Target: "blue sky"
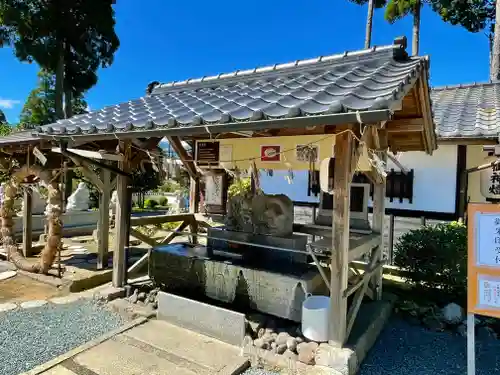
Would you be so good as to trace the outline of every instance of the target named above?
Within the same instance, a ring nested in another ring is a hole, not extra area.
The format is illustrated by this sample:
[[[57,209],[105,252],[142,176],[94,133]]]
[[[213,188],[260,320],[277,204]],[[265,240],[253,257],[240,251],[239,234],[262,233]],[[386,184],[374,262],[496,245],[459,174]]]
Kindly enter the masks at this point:
[[[100,72],[98,84],[87,93],[87,101],[93,110],[142,96],[148,83],[155,80],[167,82],[307,58],[363,48],[367,7],[359,7],[345,0],[219,0],[211,1],[189,0],[179,1],[151,0],[145,1],[119,0],[116,6],[117,30],[121,43],[112,66]],[[437,86],[486,81],[488,77],[488,40],[484,33],[472,34],[460,27],[444,23],[427,7],[422,13],[420,54],[431,56],[431,85]],[[16,122],[27,95],[36,84],[37,64],[20,63],[7,47],[0,50],[0,106],[10,122]],[[395,36],[406,35],[411,40],[412,19],[408,18],[393,25],[388,24],[383,18],[383,11],[376,11],[372,44],[377,45],[391,44]]]

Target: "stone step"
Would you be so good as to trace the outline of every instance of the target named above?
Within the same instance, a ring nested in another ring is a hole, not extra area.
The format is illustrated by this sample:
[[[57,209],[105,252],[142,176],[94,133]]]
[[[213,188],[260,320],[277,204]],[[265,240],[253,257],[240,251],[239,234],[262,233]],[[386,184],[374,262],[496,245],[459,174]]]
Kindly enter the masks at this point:
[[[135,375],[139,374],[158,375],[227,375],[238,374],[249,365],[247,360],[240,356],[240,349],[211,338],[183,329],[162,321],[151,320],[124,333],[117,335],[110,339],[63,362],[57,366],[42,373],[46,375]]]
[[[156,320],[152,320],[145,324],[137,327],[119,336],[127,336],[132,338],[149,344],[152,346],[199,365],[212,369],[212,374],[218,373],[229,367],[245,362],[240,355],[240,348],[230,345],[204,335],[199,334],[189,330],[181,328],[163,321]]]

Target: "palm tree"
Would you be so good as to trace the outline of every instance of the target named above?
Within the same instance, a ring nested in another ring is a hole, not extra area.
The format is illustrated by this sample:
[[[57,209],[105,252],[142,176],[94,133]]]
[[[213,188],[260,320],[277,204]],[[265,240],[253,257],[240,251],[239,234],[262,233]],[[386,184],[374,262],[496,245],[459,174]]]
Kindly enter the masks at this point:
[[[364,5],[368,3],[368,10],[366,26],[365,42],[364,47],[367,49],[371,47],[372,28],[373,22],[373,17],[375,8],[383,8],[386,4],[387,0],[349,0],[359,5]]]
[[[419,51],[420,18],[422,4],[422,0],[389,0],[385,12],[385,19],[391,23],[403,18],[409,14],[413,14],[412,48],[412,55],[418,55]]]

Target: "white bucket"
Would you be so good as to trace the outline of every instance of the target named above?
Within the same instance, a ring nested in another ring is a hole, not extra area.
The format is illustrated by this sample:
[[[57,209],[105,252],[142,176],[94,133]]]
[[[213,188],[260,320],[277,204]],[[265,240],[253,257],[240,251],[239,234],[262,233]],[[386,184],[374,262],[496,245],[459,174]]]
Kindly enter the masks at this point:
[[[305,337],[310,340],[320,342],[324,342],[328,341],[328,329],[330,298],[326,296],[319,296],[321,295],[313,296],[311,295],[304,300],[302,307],[302,332]]]

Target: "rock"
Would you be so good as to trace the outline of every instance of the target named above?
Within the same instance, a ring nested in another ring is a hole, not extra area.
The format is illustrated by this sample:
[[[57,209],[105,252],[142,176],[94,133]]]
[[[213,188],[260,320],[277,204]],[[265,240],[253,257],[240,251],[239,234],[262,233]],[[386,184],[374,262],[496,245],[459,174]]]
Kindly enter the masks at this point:
[[[262,337],[261,339],[265,342],[270,344],[271,343],[275,341],[275,339],[272,334],[265,333]]]
[[[276,352],[279,354],[283,354],[287,349],[287,347],[286,342],[285,344],[277,345]]]
[[[298,355],[298,361],[299,361],[308,365],[314,365],[315,361],[315,350],[311,350],[309,346],[305,349],[300,351]]]
[[[459,324],[464,318],[464,312],[462,308],[463,307],[461,307],[455,303],[451,303],[447,305],[441,310],[441,311],[444,322],[448,324]]]
[[[294,361],[297,361],[298,359],[298,355],[291,351],[287,349],[283,354],[284,357]]]
[[[465,337],[467,336],[467,325],[461,324],[457,327],[456,331],[460,336]]]
[[[253,343],[255,347],[259,348],[263,348],[265,344],[266,344],[262,338],[258,338],[258,339],[253,340]]]
[[[151,303],[150,302],[150,306],[154,309],[157,309],[158,307],[158,303],[159,302],[155,301]]]
[[[0,281],[9,279],[10,278],[15,277],[17,275],[17,271],[10,271],[10,270],[8,271],[0,272]]]
[[[286,342],[287,347],[290,351],[295,352],[297,348],[298,343],[296,338],[290,337],[289,337]]]
[[[146,294],[145,292],[141,292],[139,293],[138,294],[138,301],[145,301],[146,299]]]
[[[316,342],[308,342],[310,343],[306,343],[308,344],[308,348],[309,348],[314,351],[319,347],[319,344]]]
[[[129,302],[133,303],[133,304],[137,303],[138,299],[138,291],[136,288],[133,293],[129,298]]]
[[[247,335],[246,334],[243,340],[242,346],[245,347],[249,346],[253,346],[253,340],[251,336]]]
[[[268,328],[265,328],[265,333],[270,334],[275,333],[274,329],[270,327],[266,327]]]
[[[258,331],[261,329],[265,328],[266,324],[268,320],[266,316],[262,314],[256,313],[252,313],[254,314],[249,314],[247,318],[247,321],[249,325],[252,329],[255,335],[257,335]]]
[[[427,327],[430,330],[439,332],[444,331],[445,328],[444,323],[435,317],[430,316],[423,319],[422,322],[426,328]]]
[[[276,350],[277,346],[276,342],[272,342],[270,345],[271,350]]]
[[[265,329],[264,328],[260,328],[257,332],[257,337],[260,338],[263,336],[264,336],[265,332]]]
[[[304,338],[300,336],[298,336],[295,338],[297,342],[297,344],[304,342]]]
[[[282,332],[278,334],[276,338],[276,343],[279,345],[286,345],[288,338],[290,338],[289,334],[285,332]]]
[[[307,348],[307,345],[308,343],[303,342],[298,344],[296,349],[297,353],[299,353]]]

